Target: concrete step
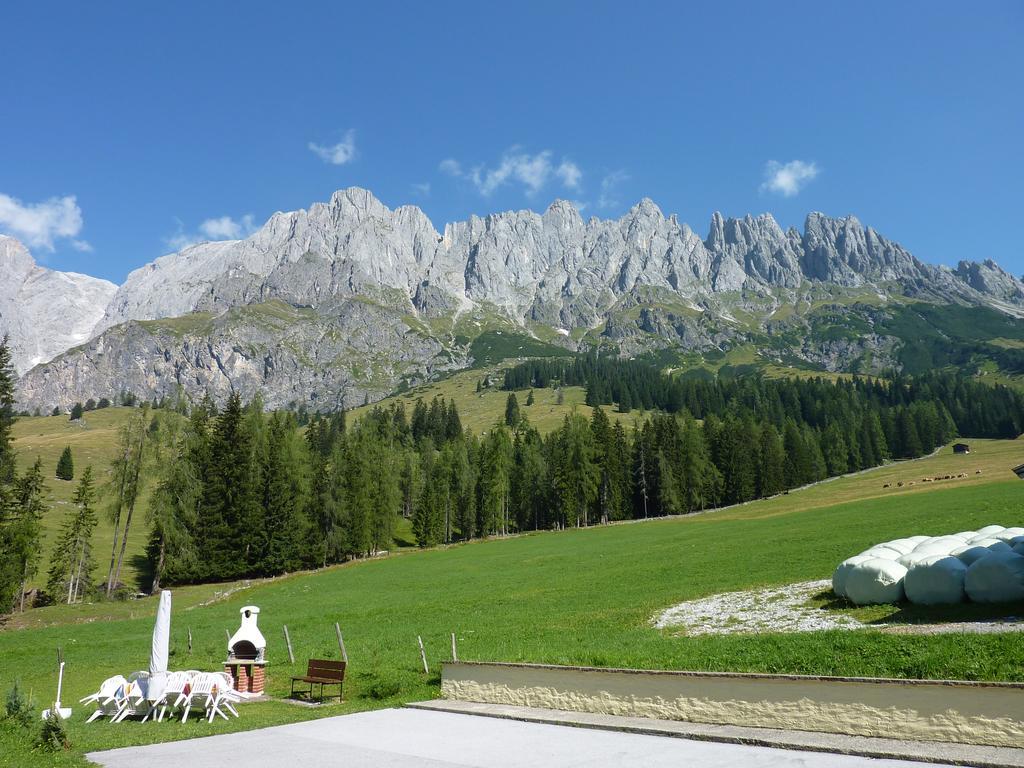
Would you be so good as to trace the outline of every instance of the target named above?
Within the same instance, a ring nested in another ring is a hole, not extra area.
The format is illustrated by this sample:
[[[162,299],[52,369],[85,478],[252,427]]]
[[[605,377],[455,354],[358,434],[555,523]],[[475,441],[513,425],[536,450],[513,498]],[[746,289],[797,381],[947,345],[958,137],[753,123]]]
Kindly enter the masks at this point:
[[[1024,768],[1024,749],[947,743],[910,741],[826,733],[695,723],[495,704],[440,699],[407,704],[411,708],[539,723],[746,745],[953,765],[974,766],[981,768]]]

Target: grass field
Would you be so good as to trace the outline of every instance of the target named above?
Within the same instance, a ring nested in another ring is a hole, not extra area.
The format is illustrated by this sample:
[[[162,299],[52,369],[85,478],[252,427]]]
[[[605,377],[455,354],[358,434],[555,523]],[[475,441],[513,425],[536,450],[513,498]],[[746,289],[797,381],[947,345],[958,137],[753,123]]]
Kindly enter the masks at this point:
[[[269,689],[277,697],[287,692],[288,678],[311,657],[338,654],[332,623],[341,622],[351,662],[345,703],[311,711],[277,702],[246,706],[238,722],[181,726],[85,724],[81,706],[68,726],[76,752],[284,722],[436,696],[438,662],[449,655],[449,632],[457,632],[460,658],[656,668],[939,678],[1024,680],[1024,645],[1019,634],[920,636],[865,631],[720,637],[677,637],[651,627],[651,617],[674,603],[722,592],[829,577],[836,562],[880,540],[915,534],[948,532],[992,523],[1024,525],[1024,484],[1008,471],[1024,452],[1024,441],[972,441],[974,453],[954,460],[984,471],[967,479],[882,491],[891,478],[945,475],[955,458],[946,453],[845,478],[769,500],[689,517],[529,535],[396,555],[252,584],[212,585],[175,590],[171,645],[171,668],[216,668],[225,655],[225,630],[237,627],[239,606],[251,603],[261,606],[261,627],[269,642]],[[52,695],[55,647],[62,646],[68,665],[66,702],[77,700],[110,674],[141,668],[147,663],[155,600],[149,598],[125,603],[43,608],[14,618],[0,634],[0,693],[18,679],[39,698]],[[430,676],[420,670],[416,636],[422,634],[432,668]],[[281,631],[288,624],[298,663],[288,664]],[[50,765],[22,752],[17,765]],[[185,637],[189,627],[195,638],[193,654],[187,654]],[[1006,607],[1019,616],[1024,604]]]
[[[134,409],[118,407],[87,412],[81,423],[71,422],[66,415],[20,418],[15,422],[13,433],[19,469],[23,471],[38,457],[42,459],[50,511],[43,518],[43,562],[34,584],[43,583],[56,536],[71,501],[78,480],[87,465],[92,465],[98,489],[102,492],[110,475],[110,466],[116,454],[119,428],[127,422]],[[141,565],[148,531],[144,513],[151,488],[145,482],[137,510],[129,537],[126,559],[128,572],[124,582],[132,584]],[[98,563],[103,567],[97,571],[97,577],[105,581],[113,539],[113,527],[106,514],[107,498],[101,495],[99,500],[98,523],[94,540]],[[65,446],[71,446],[76,478],[70,482],[55,478],[57,461]]]
[[[350,418],[357,419],[376,405],[388,406],[393,402],[403,402],[409,416],[416,400],[421,397],[428,405],[434,396],[455,399],[463,426],[479,434],[488,430],[497,422],[503,422],[508,392],[500,389],[505,365],[493,368],[465,371],[385,399],[376,404],[355,409],[349,414]],[[563,403],[559,406],[556,391],[548,388],[533,390],[535,401],[534,406],[526,406],[528,391],[524,390],[516,393],[521,411],[541,433],[547,433],[561,426],[564,419],[575,408],[581,408],[589,416],[590,408],[584,405],[586,390],[581,387],[564,387],[563,391]],[[610,406],[605,408],[611,418],[621,420],[628,428],[636,421],[645,417],[639,410],[623,415]],[[493,385],[476,393],[476,383],[489,375]]]

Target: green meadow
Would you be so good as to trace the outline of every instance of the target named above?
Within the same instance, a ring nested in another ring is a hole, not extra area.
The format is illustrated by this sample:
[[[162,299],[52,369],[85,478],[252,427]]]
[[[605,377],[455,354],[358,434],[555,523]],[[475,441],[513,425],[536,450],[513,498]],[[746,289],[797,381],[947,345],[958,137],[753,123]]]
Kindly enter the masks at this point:
[[[1022,441],[972,441],[972,455],[954,458],[947,449],[932,457],[842,478],[772,499],[687,517],[533,534],[422,551],[407,549],[386,557],[262,581],[174,589],[170,667],[218,669],[226,653],[225,630],[235,630],[243,604],[261,606],[260,625],[269,643],[269,693],[280,698],[309,657],[338,657],[334,621],[343,629],[350,662],[344,702],[312,710],[277,701],[244,706],[241,720],[209,724],[83,724],[88,711],[76,703],[109,675],[146,667],[156,600],[41,608],[13,617],[0,634],[0,693],[18,680],[43,706],[55,686],[55,651],[62,647],[68,666],[64,700],[77,706],[68,727],[74,754],[66,756],[69,766],[90,750],[249,728],[429,698],[438,694],[439,663],[450,656],[450,633],[456,633],[460,658],[626,667],[987,680],[1024,680],[1024,642],[1017,633],[914,636],[874,630],[692,638],[652,628],[652,616],[675,603],[722,592],[829,577],[836,562],[881,540],[916,534],[950,532],[994,523],[1024,525],[1024,484],[1009,471],[1024,453]],[[0,741],[19,766],[54,765],[49,755],[31,752],[21,733],[0,725]],[[971,471],[967,479],[909,486],[910,478],[947,474],[950,467]],[[423,637],[432,671],[422,673],[416,636]],[[282,626],[289,628],[297,660],[289,664]],[[876,619],[899,618],[899,606],[872,610]],[[1005,605],[1003,615],[1022,615],[1024,604]],[[896,478],[906,478],[904,489],[882,489]],[[191,655],[186,647],[189,628],[195,638]]]

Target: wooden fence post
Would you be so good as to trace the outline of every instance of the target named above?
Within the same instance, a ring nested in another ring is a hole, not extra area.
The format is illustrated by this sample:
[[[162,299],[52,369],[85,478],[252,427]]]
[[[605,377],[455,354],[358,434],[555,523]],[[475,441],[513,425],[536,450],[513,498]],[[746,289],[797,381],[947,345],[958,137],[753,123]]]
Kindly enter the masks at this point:
[[[188,653],[191,654],[193,646],[193,639],[191,629],[189,626],[188,631]]]
[[[348,660],[347,653],[339,623],[337,621],[335,625],[342,661],[347,664]]]
[[[456,662],[458,661],[456,641],[456,636],[454,632],[451,635],[451,641],[452,661]]]
[[[429,669],[425,653],[423,642],[421,636],[417,636],[420,653],[423,666],[425,674],[429,674]]]
[[[293,665],[295,661],[287,625],[283,625],[284,636],[285,636],[288,653],[291,665],[292,663]]]
[[[225,629],[226,640],[230,643],[230,633],[228,629]]]

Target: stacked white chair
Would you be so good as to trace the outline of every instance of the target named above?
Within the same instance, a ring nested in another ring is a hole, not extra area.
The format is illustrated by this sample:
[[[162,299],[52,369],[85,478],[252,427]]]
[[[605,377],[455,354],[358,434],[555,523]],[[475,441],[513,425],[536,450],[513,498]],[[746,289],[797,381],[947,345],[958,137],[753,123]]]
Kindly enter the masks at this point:
[[[168,711],[179,706],[185,690],[189,686],[193,672],[172,672],[168,674],[163,694],[156,700],[152,702],[155,718],[158,722],[162,722]]]
[[[79,700],[81,704],[96,702],[97,708],[86,722],[91,722],[101,717],[115,717],[120,712],[124,695],[124,691],[127,681],[122,675],[116,675],[105,680],[97,692]]]
[[[112,722],[120,722],[129,717],[142,716],[147,719],[152,710],[152,706],[147,697],[149,676],[148,672],[137,672],[130,675],[124,687],[124,694],[119,712],[112,718]]]

